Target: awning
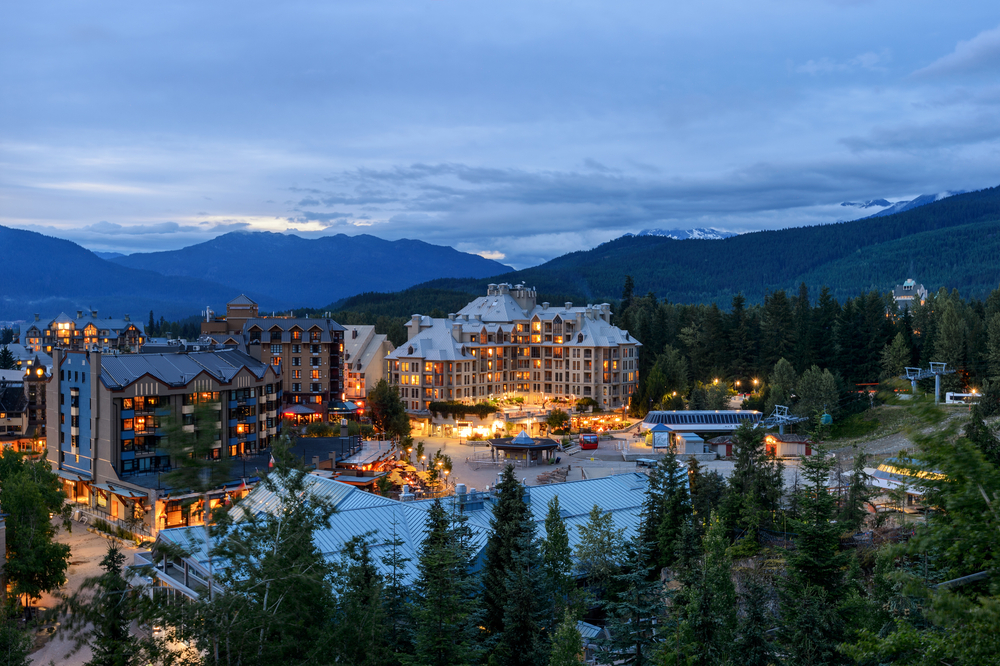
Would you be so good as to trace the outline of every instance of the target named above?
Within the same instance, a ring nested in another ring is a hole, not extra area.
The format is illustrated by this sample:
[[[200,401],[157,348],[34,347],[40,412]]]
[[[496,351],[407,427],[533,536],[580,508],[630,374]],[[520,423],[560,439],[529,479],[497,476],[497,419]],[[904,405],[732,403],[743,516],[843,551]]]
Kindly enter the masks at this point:
[[[282,412],[284,414],[303,415],[315,414],[315,411],[303,405],[299,404],[295,404],[283,409]]]
[[[350,401],[341,402],[330,403],[329,410],[330,412],[347,413],[357,412],[358,408],[356,404]]]
[[[104,483],[106,484],[92,484],[92,488],[96,488],[108,492],[127,498],[145,498],[149,495],[145,492]]]
[[[91,481],[89,474],[74,472],[67,470],[57,469],[53,471],[61,478],[72,482],[85,481]]]

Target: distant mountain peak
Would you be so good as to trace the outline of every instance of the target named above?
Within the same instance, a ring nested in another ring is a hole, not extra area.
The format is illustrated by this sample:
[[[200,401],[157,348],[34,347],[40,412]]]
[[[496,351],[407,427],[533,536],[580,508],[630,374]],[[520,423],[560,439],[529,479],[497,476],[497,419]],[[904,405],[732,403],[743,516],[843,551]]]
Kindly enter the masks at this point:
[[[934,194],[925,194],[910,200],[902,200],[895,202],[891,202],[885,199],[875,199],[863,202],[842,202],[841,206],[867,210],[878,209],[866,216],[868,218],[881,217],[902,212],[956,195],[967,193],[963,190],[956,191],[946,191]]]
[[[738,235],[735,233],[713,228],[695,228],[687,230],[675,229],[670,230],[656,229],[645,229],[636,234],[626,234],[626,235],[639,237],[646,236],[654,236],[671,238],[677,240],[697,239],[708,240],[718,240]]]
[[[863,202],[842,202],[840,205],[844,207],[853,207],[865,209],[865,208],[880,207],[884,208],[893,205],[892,202],[885,199],[876,199]]]

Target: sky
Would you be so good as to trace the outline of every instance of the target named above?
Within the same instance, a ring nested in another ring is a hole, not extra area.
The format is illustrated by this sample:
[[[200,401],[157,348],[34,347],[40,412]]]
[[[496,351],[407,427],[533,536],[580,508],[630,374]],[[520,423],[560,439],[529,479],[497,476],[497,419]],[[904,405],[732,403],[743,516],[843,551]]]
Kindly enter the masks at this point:
[[[42,3],[8,3],[0,12],[0,224],[67,238],[95,250],[128,253],[175,249],[237,230],[289,231],[304,236],[369,233],[386,239],[415,238],[491,257],[520,269],[642,229],[712,227],[736,232],[834,222],[866,214],[840,203],[882,198],[893,201],[950,190],[971,190],[1000,185],[1000,2],[861,0],[704,0],[698,3],[568,0],[373,0],[152,3],[54,0]]]

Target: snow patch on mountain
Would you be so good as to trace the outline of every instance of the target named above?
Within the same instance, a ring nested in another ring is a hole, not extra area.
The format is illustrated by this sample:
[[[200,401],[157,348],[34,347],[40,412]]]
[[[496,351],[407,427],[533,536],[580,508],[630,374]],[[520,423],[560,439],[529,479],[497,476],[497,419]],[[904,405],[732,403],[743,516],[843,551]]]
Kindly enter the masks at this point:
[[[713,228],[696,228],[687,230],[674,229],[670,230],[656,229],[647,229],[639,232],[634,236],[655,236],[672,238],[678,240],[696,239],[709,240],[717,240],[737,235],[736,233]]]

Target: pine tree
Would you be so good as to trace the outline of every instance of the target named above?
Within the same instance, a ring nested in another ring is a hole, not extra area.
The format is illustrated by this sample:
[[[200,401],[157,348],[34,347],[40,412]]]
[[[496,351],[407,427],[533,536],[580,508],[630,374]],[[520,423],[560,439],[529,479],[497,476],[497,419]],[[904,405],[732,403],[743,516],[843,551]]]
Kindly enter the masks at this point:
[[[383,377],[368,394],[369,412],[375,431],[394,439],[407,437],[410,433],[410,422],[405,410],[405,406],[400,398],[398,388],[390,385]]]
[[[386,616],[383,603],[384,581],[377,568],[371,553],[370,533],[349,539],[343,547],[341,559],[334,571],[336,603],[332,626],[335,660],[360,666],[372,666],[384,664],[388,657]]]
[[[765,633],[774,626],[774,619],[767,609],[767,595],[764,586],[754,579],[748,583],[745,593],[741,594],[743,613],[739,620],[733,651],[733,666],[772,666],[778,663],[774,648]]]
[[[606,655],[605,663],[628,664],[639,666],[653,663],[657,623],[664,610],[664,588],[658,577],[650,575],[652,570],[647,564],[651,556],[644,551],[649,547],[640,541],[633,540],[626,543],[621,570],[613,576],[615,592],[601,604],[608,615],[608,629],[611,637],[602,647]]]
[[[16,360],[8,345],[4,344],[0,349],[0,370],[11,370],[16,368]]]
[[[769,379],[770,393],[767,400],[766,411],[769,415],[774,409],[775,405],[782,405],[792,408],[792,397],[798,382],[798,378],[792,365],[785,358],[780,358],[775,364]]]
[[[736,624],[736,596],[732,578],[730,557],[727,552],[728,541],[725,525],[715,520],[704,538],[704,554],[693,560],[683,580],[684,586],[678,596],[675,613],[680,617],[673,639],[663,642],[662,655],[668,663],[713,666],[729,663]]]
[[[507,465],[502,472],[500,482],[496,485],[497,497],[490,522],[491,531],[485,550],[485,560],[481,576],[483,589],[482,596],[484,645],[491,651],[504,630],[504,617],[507,598],[507,583],[518,549],[523,545],[521,538],[530,518],[530,511],[525,501],[523,485],[516,479],[512,465]]]
[[[392,524],[391,538],[383,544],[389,549],[381,559],[383,566],[386,571],[383,598],[383,613],[385,620],[386,638],[388,655],[385,663],[392,665],[399,664],[405,655],[412,654],[413,647],[411,638],[412,626],[408,597],[409,587],[406,582],[406,571],[409,558],[403,557],[401,549],[405,542],[398,536],[395,518]]]
[[[780,509],[783,481],[783,464],[765,450],[763,430],[744,424],[734,432],[734,447],[736,458],[733,472],[728,481],[728,489],[720,509],[720,516],[728,529],[744,529],[748,543],[756,543],[760,529],[770,526],[772,514]]]
[[[514,550],[506,584],[506,602],[504,606],[503,629],[498,638],[490,661],[499,666],[543,666],[549,661],[550,649],[549,630],[553,628],[553,610],[544,570],[535,541],[533,521],[528,517]]]
[[[645,492],[638,534],[640,541],[648,546],[648,552],[651,558],[650,565],[656,572],[672,563],[681,528],[691,515],[691,507],[687,479],[673,452],[663,456],[650,475]]]
[[[549,662],[549,666],[577,666],[583,663],[582,637],[577,627],[577,621],[571,612],[567,610],[553,637]]]
[[[130,631],[131,618],[129,598],[129,586],[123,575],[126,557],[116,543],[110,541],[107,552],[100,565],[104,572],[98,583],[98,603],[103,611],[95,624],[90,643],[94,655],[86,666],[125,666],[133,663],[138,651],[137,643]]]
[[[998,312],[989,319],[987,333],[988,338],[987,347],[987,358],[988,376],[991,378],[1000,378],[1000,312]]]
[[[839,402],[839,393],[836,380],[829,370],[822,370],[814,364],[810,369],[806,370],[798,380],[796,389],[799,399],[795,406],[795,413],[803,416],[812,417],[826,412],[835,413]]]
[[[778,362],[778,360],[792,355],[795,343],[794,337],[795,333],[794,318],[789,300],[783,290],[779,290],[766,296],[762,310],[761,329],[761,350],[762,360],[766,366],[770,366]]]
[[[421,546],[418,562],[418,577],[413,587],[414,605],[413,617],[415,629],[414,654],[403,659],[404,663],[414,666],[460,666],[475,663],[477,654],[473,641],[475,626],[474,599],[475,583],[468,572],[472,557],[469,532],[464,517],[459,514],[449,516],[438,498],[433,504],[427,515],[424,541]]]
[[[723,500],[726,492],[726,480],[719,471],[704,473],[697,459],[692,455],[688,461],[688,476],[691,492],[691,500],[695,521],[695,526],[699,534],[703,533],[707,526],[710,517]]]
[[[1000,468],[1000,441],[995,430],[984,423],[983,408],[978,404],[972,407],[969,420],[964,430],[964,436],[974,444],[982,453],[985,459],[996,467]]]
[[[574,568],[568,533],[561,512],[558,496],[554,495],[548,504],[548,510],[544,524],[545,537],[540,546],[542,559],[551,589],[556,599],[556,607],[565,608],[574,602],[575,583]]]
[[[585,575],[592,591],[600,592],[619,571],[624,540],[625,528],[616,528],[610,512],[606,512],[595,504],[588,516],[588,522],[578,528],[580,535],[575,552],[581,572]]]
[[[750,318],[745,308],[745,298],[739,292],[732,300],[731,311],[727,319],[729,349],[730,371],[734,378],[746,382],[750,381],[755,354],[755,346],[751,328]]]
[[[828,482],[834,461],[821,450],[801,462],[806,483],[797,496],[800,517],[795,523],[795,549],[787,555],[788,577],[780,588],[782,624],[780,639],[791,663],[810,665],[843,663],[844,657],[836,650],[844,637],[844,624],[837,607],[845,591],[843,571],[847,559],[839,552],[839,534],[842,528],[833,521],[836,498],[828,492]]]
[[[897,378],[901,376],[910,362],[912,352],[906,338],[903,333],[897,333],[892,343],[884,348],[881,358],[882,379],[888,379]]]
[[[662,491],[663,495],[662,512],[657,533],[657,541],[660,556],[659,563],[663,566],[669,565],[672,561],[683,526],[691,519],[692,511],[689,490],[689,482],[684,469],[678,462],[675,455],[671,452],[661,458],[659,465],[663,468],[663,480]]]
[[[863,451],[859,450],[855,447],[853,468],[850,475],[847,492],[843,505],[840,510],[838,518],[839,522],[846,525],[848,529],[855,531],[859,530],[868,514],[866,506],[869,504],[874,493],[869,477],[865,470],[870,456]]]

